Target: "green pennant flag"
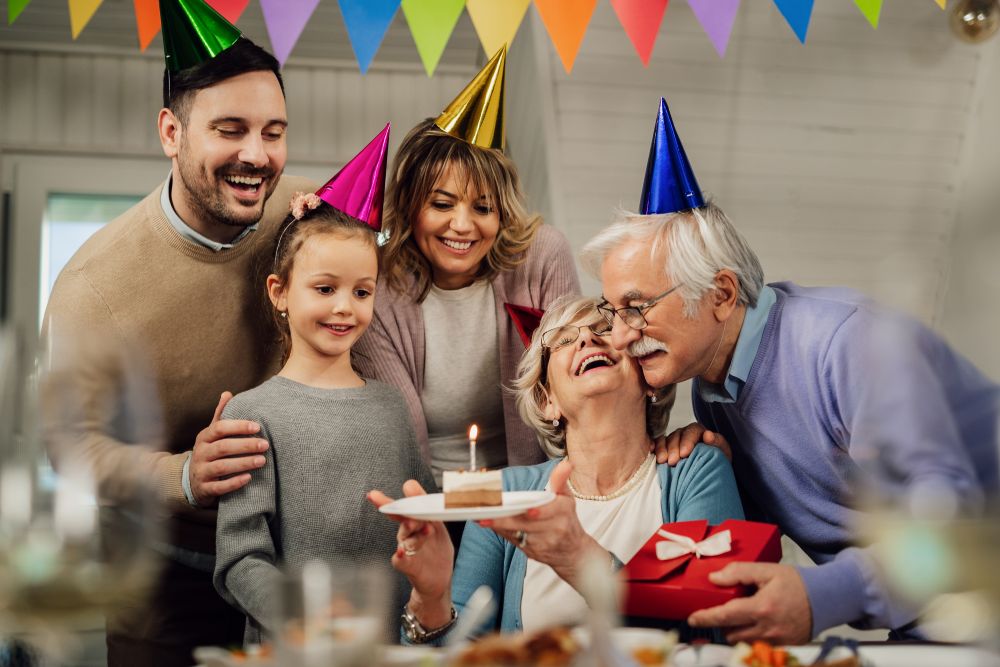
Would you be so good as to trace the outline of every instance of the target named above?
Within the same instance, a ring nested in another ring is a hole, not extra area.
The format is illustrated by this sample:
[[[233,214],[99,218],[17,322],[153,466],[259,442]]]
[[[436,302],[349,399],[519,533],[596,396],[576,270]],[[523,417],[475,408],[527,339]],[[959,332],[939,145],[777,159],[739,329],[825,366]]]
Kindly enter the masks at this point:
[[[465,0],[402,0],[401,6],[420,56],[428,76],[432,76],[465,5]]]
[[[879,21],[881,8],[884,0],[855,0],[856,4],[872,26],[877,29]]]
[[[18,17],[31,0],[8,0],[8,25],[12,24]]]

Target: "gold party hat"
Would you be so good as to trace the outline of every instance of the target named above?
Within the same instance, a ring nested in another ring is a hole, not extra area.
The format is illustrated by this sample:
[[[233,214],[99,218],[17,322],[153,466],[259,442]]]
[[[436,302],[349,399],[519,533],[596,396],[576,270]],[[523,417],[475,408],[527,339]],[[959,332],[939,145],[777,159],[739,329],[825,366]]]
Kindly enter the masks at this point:
[[[435,121],[436,126],[455,137],[482,148],[495,148],[503,151],[505,143],[504,118],[504,90],[506,45],[504,45],[441,114]]]

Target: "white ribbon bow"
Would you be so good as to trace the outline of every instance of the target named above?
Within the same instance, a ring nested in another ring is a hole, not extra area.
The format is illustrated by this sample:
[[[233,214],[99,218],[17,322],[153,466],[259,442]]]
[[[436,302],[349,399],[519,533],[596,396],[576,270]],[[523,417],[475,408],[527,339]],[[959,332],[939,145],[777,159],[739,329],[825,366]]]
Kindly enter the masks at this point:
[[[731,530],[726,530],[718,533],[700,542],[696,542],[691,538],[681,535],[671,533],[661,529],[656,533],[665,539],[656,544],[656,555],[659,560],[668,560],[693,553],[697,558],[716,556],[729,552],[731,548]]]

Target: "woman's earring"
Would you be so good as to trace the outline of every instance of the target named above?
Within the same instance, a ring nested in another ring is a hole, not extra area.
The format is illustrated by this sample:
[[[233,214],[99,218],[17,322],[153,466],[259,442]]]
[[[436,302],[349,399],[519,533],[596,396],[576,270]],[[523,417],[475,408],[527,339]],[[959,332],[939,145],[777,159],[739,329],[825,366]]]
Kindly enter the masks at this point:
[[[287,318],[287,312],[285,311],[279,311],[279,316],[282,318]]]
[[[554,418],[551,422],[553,428],[558,428],[560,425],[560,421],[558,418]]]
[[[657,402],[658,398],[656,394],[655,393],[650,395],[650,403],[654,404]]]

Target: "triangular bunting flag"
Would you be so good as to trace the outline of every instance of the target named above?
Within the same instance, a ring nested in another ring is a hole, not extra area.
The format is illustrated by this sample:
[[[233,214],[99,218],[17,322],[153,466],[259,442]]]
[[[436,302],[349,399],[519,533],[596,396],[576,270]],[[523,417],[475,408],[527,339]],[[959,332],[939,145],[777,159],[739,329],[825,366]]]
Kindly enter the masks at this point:
[[[801,43],[805,43],[812,10],[813,8],[814,0],[773,0],[776,6],[795,33]]]
[[[249,3],[249,0],[207,0],[208,3],[227,20],[231,23],[236,23],[242,15]]]
[[[740,0],[688,0],[689,5],[720,57],[724,57],[731,34],[736,15],[740,5]]]
[[[645,66],[648,65],[660,25],[669,0],[611,0],[611,4],[615,11],[625,31]]]
[[[936,0],[937,3],[942,10],[946,9],[946,4],[947,0]]]
[[[103,0],[69,0],[69,7],[72,38],[75,40],[89,22],[100,5],[102,4]]]
[[[879,21],[882,4],[882,0],[855,0],[855,4],[856,4],[872,26],[872,27],[877,29]]]
[[[18,17],[31,0],[8,0],[8,25],[12,24]]]
[[[537,329],[544,314],[544,311],[536,308],[508,303],[505,303],[504,306],[526,348],[530,346],[533,333]]]
[[[488,56],[492,56],[506,44],[511,45],[531,0],[467,0],[466,7],[482,46]]]
[[[597,4],[597,0],[535,0],[535,4],[567,73],[571,73],[573,65],[592,15]]]
[[[338,0],[351,43],[362,74],[366,72],[386,33],[400,4],[400,0]]]
[[[293,49],[310,17],[318,5],[319,0],[259,0],[273,53],[282,67]]]
[[[405,16],[418,51],[428,76],[432,76],[465,5],[465,0],[402,0],[401,7]]]
[[[158,4],[158,0],[133,0],[137,28],[137,32],[140,49],[144,52],[159,31],[161,27],[161,22]]]

